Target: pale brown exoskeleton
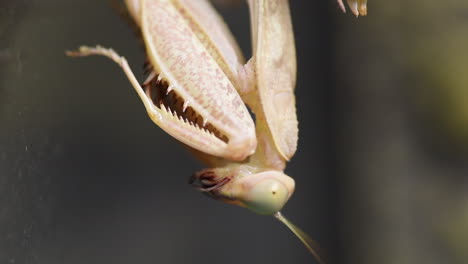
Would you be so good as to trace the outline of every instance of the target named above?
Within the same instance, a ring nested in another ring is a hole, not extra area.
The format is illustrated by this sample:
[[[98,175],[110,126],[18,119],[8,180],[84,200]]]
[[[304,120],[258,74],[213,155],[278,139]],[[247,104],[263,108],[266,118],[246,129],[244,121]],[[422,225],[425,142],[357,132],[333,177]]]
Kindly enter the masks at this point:
[[[367,14],[367,0],[347,0],[348,5],[354,15],[357,17],[360,15],[362,16],[366,16]],[[337,0],[340,8],[341,8],[344,13],[346,9],[344,5],[343,0]]]
[[[111,49],[83,46],[77,51],[66,52],[71,56],[104,55],[119,64],[142,101],[151,119],[166,132],[188,146],[209,168],[196,173],[191,177],[191,183],[201,191],[218,200],[245,207],[258,214],[273,215],[291,229],[318,260],[323,262],[314,249],[312,240],[283,216],[280,211],[294,192],[295,181],[283,173],[287,162],[296,152],[298,133],[298,122],[296,116],[294,89],[296,81],[296,53],[288,0],[248,0],[250,10],[253,53],[252,58],[246,63],[236,42],[223,20],[207,0],[126,0],[127,9],[140,30],[148,58],[148,76],[142,85],[137,81],[126,60]],[[255,123],[249,113],[247,105],[255,115]]]

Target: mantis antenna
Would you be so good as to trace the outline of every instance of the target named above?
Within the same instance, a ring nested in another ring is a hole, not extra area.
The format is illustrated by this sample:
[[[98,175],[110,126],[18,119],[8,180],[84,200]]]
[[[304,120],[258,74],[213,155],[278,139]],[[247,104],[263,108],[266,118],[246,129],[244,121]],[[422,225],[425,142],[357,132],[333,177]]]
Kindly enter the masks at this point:
[[[285,225],[295,234],[308,250],[317,260],[320,264],[325,264],[324,260],[320,257],[319,253],[317,252],[319,248],[318,244],[308,235],[289,220],[280,212],[276,212],[273,216]]]

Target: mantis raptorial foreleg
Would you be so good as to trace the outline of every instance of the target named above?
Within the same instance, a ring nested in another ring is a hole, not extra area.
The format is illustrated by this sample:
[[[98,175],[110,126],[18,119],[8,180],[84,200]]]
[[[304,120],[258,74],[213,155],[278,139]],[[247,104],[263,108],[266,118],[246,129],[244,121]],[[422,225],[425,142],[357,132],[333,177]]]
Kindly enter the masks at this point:
[[[131,84],[139,96],[149,114],[154,111],[154,106],[150,99],[146,96],[144,91],[137,80],[126,59],[118,54],[112,49],[99,46],[93,47],[86,46],[82,46],[76,51],[67,51],[66,54],[72,57],[81,57],[95,55],[99,55],[104,56],[112,60],[119,65],[126,75]]]

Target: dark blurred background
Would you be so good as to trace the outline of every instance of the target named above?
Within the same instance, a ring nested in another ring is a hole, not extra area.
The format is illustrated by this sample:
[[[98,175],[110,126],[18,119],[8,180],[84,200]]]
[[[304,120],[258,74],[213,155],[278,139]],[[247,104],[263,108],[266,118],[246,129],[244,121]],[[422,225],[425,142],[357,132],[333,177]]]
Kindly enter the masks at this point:
[[[140,101],[120,69],[108,59],[97,57],[70,59],[63,52],[83,44],[110,46],[126,57],[135,71],[142,78],[143,51],[129,25],[112,7],[112,1],[81,0],[1,0],[0,5],[0,263],[68,264],[187,263],[313,263],[313,259],[295,237],[272,217],[258,216],[244,209],[212,201],[187,185],[188,176],[204,167],[179,144],[150,121]],[[286,172],[295,178],[298,189],[282,212],[321,244],[329,263],[383,264],[446,263],[468,263],[468,35],[468,2],[463,0],[434,1],[369,1],[369,16],[357,19],[350,14],[342,14],[333,0],[305,1],[291,1],[298,56],[297,108],[300,125],[299,147]],[[219,7],[246,54],[250,57],[250,36],[247,5]]]

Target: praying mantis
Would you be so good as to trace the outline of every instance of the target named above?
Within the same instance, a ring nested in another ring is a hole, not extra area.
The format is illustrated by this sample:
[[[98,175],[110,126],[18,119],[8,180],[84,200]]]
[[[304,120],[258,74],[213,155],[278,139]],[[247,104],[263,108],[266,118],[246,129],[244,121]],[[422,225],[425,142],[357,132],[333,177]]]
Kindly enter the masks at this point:
[[[217,200],[244,207],[258,214],[274,216],[287,226],[303,243],[319,262],[323,262],[316,251],[314,242],[303,232],[283,216],[280,211],[294,192],[295,183],[292,178],[283,173],[287,162],[292,158],[297,148],[298,132],[294,91],[296,80],[296,53],[288,0],[248,0],[251,22],[253,57],[245,63],[242,53],[230,31],[208,0],[125,0],[128,11],[141,33],[148,59],[147,68],[148,76],[141,86],[134,75],[126,60],[110,48],[81,46],[78,51],[67,51],[68,56],[102,55],[111,59],[120,66],[142,101],[150,118],[163,130],[187,146],[209,167],[194,174],[190,181],[197,189]],[[365,0],[347,0],[354,14],[365,14]],[[249,112],[247,105],[255,116],[255,123]]]

